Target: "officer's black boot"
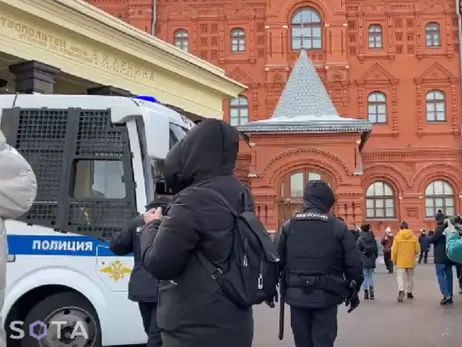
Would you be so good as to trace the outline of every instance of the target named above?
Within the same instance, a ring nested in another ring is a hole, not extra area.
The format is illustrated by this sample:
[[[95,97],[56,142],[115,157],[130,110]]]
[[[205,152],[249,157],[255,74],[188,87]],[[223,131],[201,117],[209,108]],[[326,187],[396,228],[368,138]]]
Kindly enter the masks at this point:
[[[369,292],[366,288],[366,290],[364,290],[364,300],[369,300]]]
[[[372,287],[370,287],[370,292],[369,290],[370,295],[370,299],[373,300],[375,299],[375,295],[374,288]]]

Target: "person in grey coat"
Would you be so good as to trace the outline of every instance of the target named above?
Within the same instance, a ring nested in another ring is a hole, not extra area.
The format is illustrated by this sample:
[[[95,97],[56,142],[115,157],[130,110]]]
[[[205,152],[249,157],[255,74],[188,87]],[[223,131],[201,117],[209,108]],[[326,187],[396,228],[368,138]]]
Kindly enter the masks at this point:
[[[361,258],[363,263],[364,283],[363,281],[364,299],[367,300],[371,299],[371,300],[375,299],[374,280],[375,275],[376,261],[378,257],[378,249],[377,242],[369,224],[365,224],[361,226],[361,232],[359,237],[357,241],[357,245],[361,254]]]
[[[25,159],[12,147],[8,145],[2,132],[0,130],[0,312],[3,307],[5,295],[6,279],[6,273],[8,254],[8,250],[5,220],[16,218],[27,212],[30,208],[35,199],[37,191],[37,183],[35,175],[31,167]],[[6,347],[6,336],[3,324],[0,316],[0,347]]]

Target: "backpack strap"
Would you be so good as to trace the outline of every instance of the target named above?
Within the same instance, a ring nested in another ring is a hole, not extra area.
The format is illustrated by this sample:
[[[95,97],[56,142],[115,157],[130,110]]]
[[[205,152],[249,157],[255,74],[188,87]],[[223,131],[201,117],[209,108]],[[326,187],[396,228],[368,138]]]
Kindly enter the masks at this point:
[[[196,254],[195,254],[201,264],[214,280],[216,280],[222,276],[223,274],[222,270],[218,267],[217,267],[204,255],[202,251],[197,251]]]
[[[227,200],[226,200],[222,194],[215,190],[207,187],[202,187],[199,186],[195,187],[188,188],[191,189],[205,190],[209,192],[214,196],[231,212],[233,216],[237,217],[239,214],[235,208],[231,206]]]
[[[223,271],[218,267],[213,264],[205,255],[201,250],[197,250],[195,254],[200,263],[211,276],[215,281],[223,275]],[[210,188],[204,187],[192,187],[188,189],[193,189],[206,190],[216,197],[230,212],[236,218],[238,214],[236,210],[229,204],[222,194]]]

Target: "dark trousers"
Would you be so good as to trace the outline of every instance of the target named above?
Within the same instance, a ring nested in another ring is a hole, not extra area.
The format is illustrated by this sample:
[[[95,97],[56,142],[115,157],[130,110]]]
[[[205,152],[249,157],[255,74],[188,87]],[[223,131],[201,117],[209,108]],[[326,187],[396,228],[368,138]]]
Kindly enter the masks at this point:
[[[330,308],[317,310],[311,309],[299,308],[291,306],[291,325],[294,337],[295,345],[297,347],[334,347],[334,343],[336,339],[338,327],[337,324],[337,317],[338,307],[336,306]]]
[[[146,347],[162,347],[161,333],[157,325],[157,321],[156,317],[157,311],[157,303],[143,303],[138,303],[140,312],[141,313],[144,329],[148,337],[148,341]]]
[[[391,251],[385,251],[384,254],[384,262],[387,269],[391,274],[393,271],[393,263],[391,259]]]
[[[456,263],[455,265],[456,269],[456,273],[460,290],[462,291],[462,265]]]
[[[421,263],[423,258],[425,264],[427,264],[428,256],[428,252],[429,254],[428,250],[426,251],[421,251],[419,256],[418,263]]]

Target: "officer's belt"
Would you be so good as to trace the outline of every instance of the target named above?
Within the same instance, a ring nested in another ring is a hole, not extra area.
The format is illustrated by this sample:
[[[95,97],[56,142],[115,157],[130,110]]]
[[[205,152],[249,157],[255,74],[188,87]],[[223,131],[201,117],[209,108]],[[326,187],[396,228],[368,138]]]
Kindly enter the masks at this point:
[[[348,296],[348,286],[346,282],[342,279],[336,278],[332,275],[328,275],[314,276],[297,273],[289,272],[286,281],[287,287],[297,287],[301,288],[304,292],[310,292],[314,289],[320,289],[325,291],[334,295],[344,296]]]

